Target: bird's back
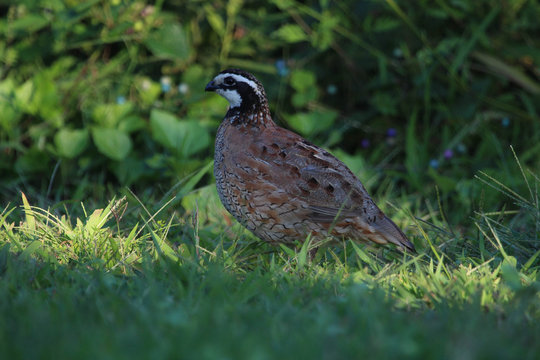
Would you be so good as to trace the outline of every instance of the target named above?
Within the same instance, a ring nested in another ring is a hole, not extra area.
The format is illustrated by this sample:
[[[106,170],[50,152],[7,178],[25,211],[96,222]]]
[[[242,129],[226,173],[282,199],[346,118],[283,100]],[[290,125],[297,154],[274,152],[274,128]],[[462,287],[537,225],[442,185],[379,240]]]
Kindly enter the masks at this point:
[[[297,134],[274,125],[256,129],[224,121],[218,133],[216,144],[216,163],[215,168],[218,190],[222,201],[230,212],[258,236],[270,242],[290,242],[306,238],[308,234],[320,239],[332,236],[371,240],[381,244],[392,242],[408,248],[413,248],[401,231],[375,204],[361,183],[345,164],[326,151],[308,142]]]

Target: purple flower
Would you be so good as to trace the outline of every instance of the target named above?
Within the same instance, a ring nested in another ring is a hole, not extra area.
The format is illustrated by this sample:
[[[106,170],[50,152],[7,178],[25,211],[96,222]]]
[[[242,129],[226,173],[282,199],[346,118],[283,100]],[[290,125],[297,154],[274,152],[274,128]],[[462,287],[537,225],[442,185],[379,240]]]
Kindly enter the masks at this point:
[[[452,150],[450,149],[446,149],[444,152],[444,158],[446,159],[450,159],[452,158],[454,154]]]
[[[438,160],[434,159],[431,159],[429,163],[429,166],[435,169],[437,169],[439,167],[439,163]]]
[[[278,75],[282,77],[287,76],[289,72],[289,69],[288,69],[284,60],[278,60],[275,62],[275,66],[277,70]]]
[[[365,138],[361,140],[361,144],[362,148],[368,148],[370,145],[370,140]]]
[[[397,134],[397,130],[394,128],[389,128],[386,133],[387,137],[392,138],[396,136]]]

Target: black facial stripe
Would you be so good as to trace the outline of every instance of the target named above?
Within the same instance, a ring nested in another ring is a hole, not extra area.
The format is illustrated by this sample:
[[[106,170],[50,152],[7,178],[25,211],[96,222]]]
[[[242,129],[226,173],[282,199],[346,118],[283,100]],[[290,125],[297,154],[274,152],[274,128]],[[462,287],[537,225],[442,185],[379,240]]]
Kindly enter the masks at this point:
[[[254,89],[248,84],[244,82],[237,82],[235,86],[231,87],[231,89],[236,89],[238,92],[242,100],[241,108],[249,109],[257,105],[262,101],[256,93]]]

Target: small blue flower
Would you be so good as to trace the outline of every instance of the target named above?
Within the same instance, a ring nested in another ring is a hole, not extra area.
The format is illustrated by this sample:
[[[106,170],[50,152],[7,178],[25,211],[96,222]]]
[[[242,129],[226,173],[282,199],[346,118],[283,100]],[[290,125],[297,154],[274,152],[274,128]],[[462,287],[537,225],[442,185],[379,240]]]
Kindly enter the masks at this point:
[[[162,92],[166,93],[170,91],[171,87],[171,78],[167,76],[165,76],[160,79],[160,83]]]
[[[331,95],[333,95],[337,93],[337,89],[338,90],[336,85],[332,84],[331,84],[327,86],[327,93]]]
[[[429,163],[429,166],[435,169],[437,169],[439,166],[439,161],[435,159],[431,159]]]
[[[508,127],[510,124],[510,119],[507,117],[505,117],[501,119],[501,125],[504,127]]]
[[[282,77],[284,77],[288,75],[289,71],[284,60],[278,60],[275,62],[275,66],[277,70],[278,75]]]
[[[365,138],[361,140],[361,144],[362,148],[368,148],[370,145],[370,140]]]
[[[119,95],[121,96],[117,96],[116,101],[117,104],[120,105],[124,104],[126,103],[126,99],[125,96]]]
[[[452,150],[450,149],[446,149],[443,154],[445,159],[450,159],[452,158],[454,154]]]
[[[396,136],[397,134],[397,130],[394,128],[389,128],[386,133],[387,137],[392,138]]]

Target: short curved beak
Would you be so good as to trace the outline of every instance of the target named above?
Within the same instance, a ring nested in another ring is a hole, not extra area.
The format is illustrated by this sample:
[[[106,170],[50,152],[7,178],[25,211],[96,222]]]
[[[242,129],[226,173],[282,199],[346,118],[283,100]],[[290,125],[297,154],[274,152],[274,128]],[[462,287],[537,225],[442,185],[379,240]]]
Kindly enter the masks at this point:
[[[218,89],[218,86],[215,85],[214,81],[210,81],[207,85],[206,84],[205,91],[214,91]]]

